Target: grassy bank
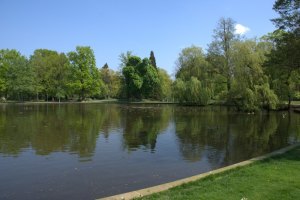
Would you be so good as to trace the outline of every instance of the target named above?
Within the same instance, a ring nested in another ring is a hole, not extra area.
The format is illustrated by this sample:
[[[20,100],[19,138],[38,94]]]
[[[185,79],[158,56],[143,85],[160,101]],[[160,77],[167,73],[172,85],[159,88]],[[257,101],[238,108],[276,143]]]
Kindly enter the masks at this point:
[[[246,200],[255,199],[279,199],[292,200],[299,199],[300,195],[300,146],[282,155],[263,160],[250,165],[225,172],[220,174],[209,176],[201,180],[185,184],[160,193],[154,194],[141,199],[213,199],[231,199],[238,200],[242,199]]]

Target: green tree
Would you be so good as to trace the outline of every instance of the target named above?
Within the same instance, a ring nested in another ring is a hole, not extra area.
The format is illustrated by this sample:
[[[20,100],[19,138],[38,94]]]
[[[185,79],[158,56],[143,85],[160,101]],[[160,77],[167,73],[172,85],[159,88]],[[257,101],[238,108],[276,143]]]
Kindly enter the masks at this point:
[[[159,96],[160,100],[167,101],[171,101],[172,99],[172,81],[170,77],[166,71],[164,69],[158,68],[158,75],[160,84],[159,87]]]
[[[267,58],[266,57],[265,46],[259,43],[254,40],[248,40],[244,41],[239,41],[234,43],[232,47],[232,57],[234,65],[234,69],[233,74],[234,76],[232,88],[229,92],[229,101],[235,104],[239,110],[248,111],[253,111],[263,107],[267,107],[269,109],[275,109],[277,105],[278,101],[277,97],[272,89],[271,91],[268,81],[268,78],[265,74],[262,67]]]
[[[99,75],[98,70],[96,67],[96,63],[94,54],[93,50],[89,47],[77,46],[76,51],[68,53],[68,56],[71,63],[72,74],[72,78],[69,84],[78,95],[80,100],[85,100],[86,97],[91,97],[100,94],[100,87],[101,83]]]
[[[157,69],[156,60],[154,54],[154,53],[152,50],[150,53],[150,58],[149,58],[152,66]]]
[[[57,98],[60,103],[61,98],[62,98],[69,94],[68,87],[67,83],[68,85],[70,74],[70,68],[69,61],[67,57],[64,53],[60,53],[62,54],[58,54],[55,56],[55,60],[53,57],[53,61],[55,64],[53,67],[53,69],[51,75],[52,80],[53,78],[52,91],[53,95]]]
[[[124,83],[124,78],[120,72],[118,71],[112,71],[111,92],[110,90],[111,94],[111,97],[118,98],[122,98],[122,91]]]
[[[132,51],[127,51],[126,53],[122,53],[119,55],[120,65],[121,68],[126,67],[127,64],[130,57],[133,56]]]
[[[107,63],[105,63],[103,67],[100,70],[100,75],[102,80],[104,84],[103,83],[102,94],[103,94],[105,98],[110,98],[111,94],[110,95],[111,88],[110,88],[112,79],[109,67]]]
[[[207,79],[209,71],[209,64],[205,59],[205,55],[200,47],[195,46],[191,46],[191,47],[184,48],[179,55],[178,59],[176,63],[176,67],[177,67],[175,76],[176,78],[180,78],[185,81],[187,81],[193,76],[199,79],[200,80],[207,81]]]
[[[0,74],[1,87],[0,85],[2,95],[10,99],[17,99],[20,101],[25,98],[29,99],[33,92],[33,76],[32,71],[29,65],[28,66],[28,61],[26,57],[21,55],[18,51],[14,50],[2,49],[0,52],[0,66],[1,76]]]
[[[7,60],[7,52],[10,50],[1,49],[0,52],[0,93],[2,98],[8,97],[7,96],[7,73],[9,65],[6,60]]]
[[[34,54],[30,58],[30,66],[32,67],[34,74],[34,88],[36,95],[38,101],[40,92],[45,95],[45,99],[48,100],[50,96],[52,99],[56,98],[60,101],[61,98],[67,95],[68,91],[67,82],[68,84],[68,79],[70,71],[69,61],[67,57],[64,53],[59,54],[58,52],[52,50],[44,49],[38,49],[34,51]]]
[[[177,67],[176,78],[181,80],[175,81],[175,87],[180,91],[184,90],[183,94],[179,94],[175,93],[175,96],[178,101],[182,103],[184,102],[196,104],[206,105],[211,97],[212,89],[213,91],[212,81],[210,77],[211,69],[209,63],[205,60],[205,55],[200,47],[192,46],[182,50],[177,61]],[[184,84],[181,82],[183,80]],[[182,86],[185,85],[185,87]]]
[[[291,102],[300,92],[300,86],[298,81],[300,78],[300,15],[299,6],[300,8],[300,0],[277,0],[272,8],[281,16],[272,20],[274,22],[278,29],[271,34],[269,34],[269,40],[273,42],[274,47],[271,52],[269,56],[269,60],[266,64],[269,73],[272,79],[272,86],[282,101],[283,100],[288,100],[288,107],[290,107]]]
[[[279,17],[271,20],[274,22],[278,29],[285,30],[285,31],[294,33],[298,35],[299,37],[300,31],[300,0],[276,0],[273,6],[273,9],[281,16]]]
[[[269,59],[265,65],[270,76],[272,80],[272,86],[280,98],[280,99],[284,101],[288,100],[288,107],[290,107],[291,101],[295,98],[297,93],[300,92],[298,80],[300,79],[300,55],[299,51],[300,47],[300,39],[289,33],[283,32],[279,36],[276,32],[273,36],[278,37],[273,40],[275,48],[271,52],[269,55]]]
[[[231,88],[231,84],[233,76],[233,66],[231,53],[232,45],[233,42],[238,39],[237,35],[234,34],[235,29],[234,27],[235,23],[233,19],[229,18],[221,18],[218,23],[216,28],[214,31],[214,38],[213,42],[209,45],[208,52],[208,59],[209,61],[212,65],[214,69],[214,72],[220,74],[226,78],[226,84],[227,90],[228,92]]]
[[[178,78],[174,81],[173,86],[173,91],[174,99],[180,103],[182,103],[186,102],[186,83],[180,78]]]
[[[120,74],[117,72],[116,72],[109,68],[108,64],[106,63],[100,70],[101,78],[103,82],[103,90],[102,94],[107,98],[113,97],[116,98],[120,96],[121,88],[121,83],[122,83]]]
[[[153,66],[148,58],[144,58],[143,61],[139,67],[141,75],[143,79],[142,91],[143,97],[153,99],[159,99],[157,92],[159,88],[160,82],[160,81],[157,69]]]
[[[156,90],[159,86],[160,78],[159,80],[158,72],[151,64],[149,59],[144,57],[143,61],[140,57],[136,56],[130,56],[127,61],[126,66],[122,68],[122,73],[125,79],[127,98],[135,98],[139,99],[144,98],[148,98],[157,99]]]
[[[123,76],[125,77],[125,81],[126,87],[127,98],[141,98],[141,94],[140,90],[141,90],[143,84],[143,80],[138,70],[136,69],[138,65],[140,65],[142,62],[140,58],[136,56],[130,56],[128,59],[128,60],[125,67],[123,67],[122,72]]]
[[[35,77],[35,90],[37,98],[38,101],[39,99],[39,94],[41,93],[45,95],[45,98],[48,102],[48,98],[51,92],[51,87],[53,84],[53,80],[51,77],[51,71],[53,71],[52,66],[53,68],[54,64],[52,58],[54,58],[57,53],[57,52],[51,50],[43,49],[38,49],[36,50],[35,50],[33,55],[30,58],[30,64],[33,69]]]
[[[109,67],[107,63],[106,62],[102,68],[103,69],[108,69]]]

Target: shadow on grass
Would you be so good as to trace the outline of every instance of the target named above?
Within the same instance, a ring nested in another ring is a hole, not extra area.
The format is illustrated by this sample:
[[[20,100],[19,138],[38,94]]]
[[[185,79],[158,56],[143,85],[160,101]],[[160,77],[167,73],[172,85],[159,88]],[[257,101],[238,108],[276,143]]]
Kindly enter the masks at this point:
[[[281,155],[274,156],[258,162],[255,162],[255,164],[258,163],[267,163],[275,161],[286,160],[300,161],[300,146],[297,147]]]

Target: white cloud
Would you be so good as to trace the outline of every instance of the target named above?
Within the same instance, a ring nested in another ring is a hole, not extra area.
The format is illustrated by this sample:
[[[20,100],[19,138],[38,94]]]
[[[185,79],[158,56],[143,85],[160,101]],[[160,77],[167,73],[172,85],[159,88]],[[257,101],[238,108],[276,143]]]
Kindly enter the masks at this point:
[[[243,35],[249,31],[250,31],[250,28],[247,27],[240,24],[236,24],[235,27],[235,34]]]

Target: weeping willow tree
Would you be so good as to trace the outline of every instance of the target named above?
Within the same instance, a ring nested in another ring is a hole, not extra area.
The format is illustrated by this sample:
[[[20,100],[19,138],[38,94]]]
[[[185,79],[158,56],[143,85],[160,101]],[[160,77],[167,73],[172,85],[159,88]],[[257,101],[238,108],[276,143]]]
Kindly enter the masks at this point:
[[[236,105],[239,110],[248,111],[254,111],[259,109],[265,107],[269,109],[275,109],[278,102],[278,99],[274,91],[270,89],[268,78],[265,74],[263,70],[263,64],[266,60],[265,46],[261,43],[254,40],[247,40],[233,43],[233,47],[232,56],[234,65],[233,76],[233,82],[231,90],[229,91],[228,100]]]
[[[204,105],[208,104],[209,99],[210,101],[211,96],[210,94],[212,89],[211,84],[209,77],[209,63],[205,60],[205,55],[200,47],[192,46],[182,50],[177,61],[177,65],[176,80],[174,83],[174,95],[175,99],[181,103],[188,103]]]

